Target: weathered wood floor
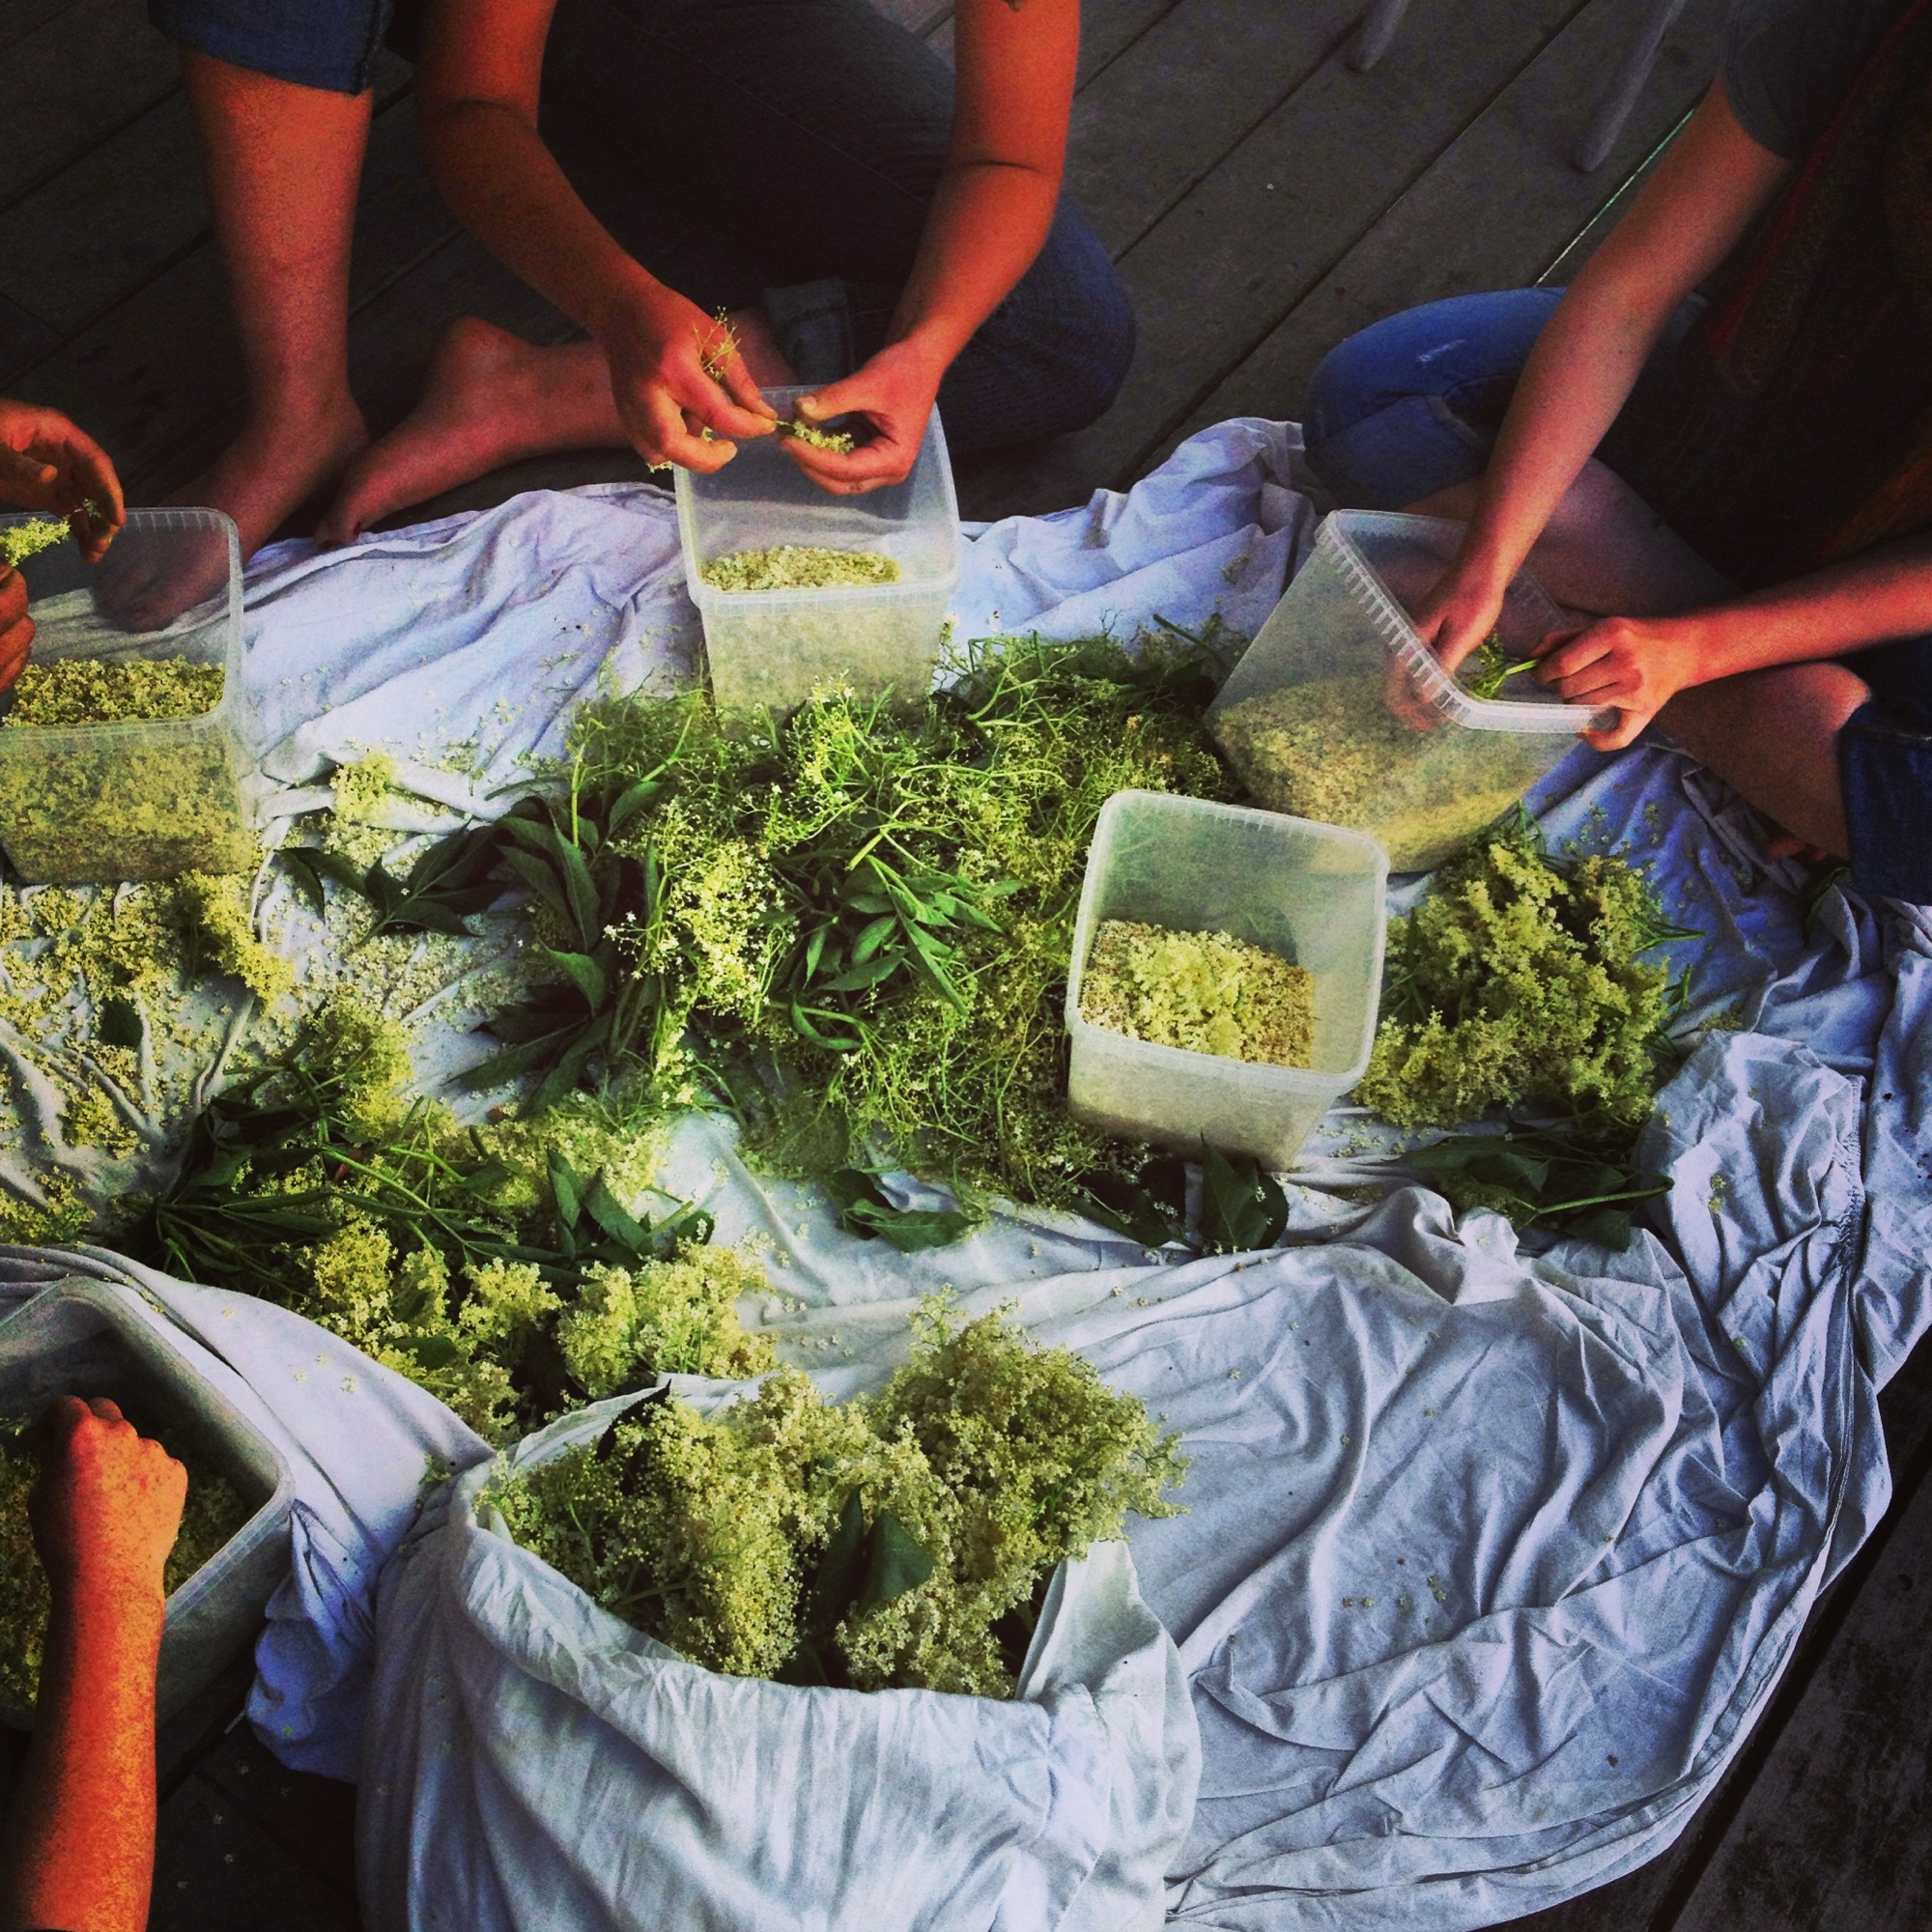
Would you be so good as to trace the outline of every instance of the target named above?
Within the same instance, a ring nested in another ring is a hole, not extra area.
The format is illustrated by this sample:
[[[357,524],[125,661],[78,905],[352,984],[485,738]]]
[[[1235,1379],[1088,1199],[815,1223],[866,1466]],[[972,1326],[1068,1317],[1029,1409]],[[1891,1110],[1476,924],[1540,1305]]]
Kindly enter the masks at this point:
[[[1690,0],[1617,151],[1596,176],[1577,175],[1566,160],[1638,9],[1635,0],[1418,0],[1388,56],[1367,76],[1344,60],[1360,0],[1089,0],[1071,178],[1138,301],[1142,347],[1124,395],[1085,434],[977,466],[960,480],[968,515],[1056,509],[1136,477],[1192,429],[1233,413],[1294,416],[1304,380],[1326,347],[1368,320],[1430,297],[1560,277],[1599,232],[1603,211],[1693,105],[1714,62],[1723,0]],[[240,421],[239,366],[174,55],[133,0],[0,0],[0,390],[64,407],[110,446],[138,501],[153,501],[196,475]],[[1679,1845],[1644,1870],[1527,1923],[1558,1932],[1885,1932],[1921,1925],[1932,1888],[1931,1658],[1918,1641],[1932,1577],[1932,1363],[1918,1360],[1889,1391],[1885,1408],[1898,1498],[1884,1528],[1816,1615],[1779,1699]],[[355,1924],[349,1789],[282,1772],[237,1724],[245,1666],[174,1726],[163,1747],[163,1815],[154,1926],[343,1932]],[[437,332],[466,310],[544,340],[570,327],[466,238],[435,198],[414,154],[406,66],[384,66],[357,235],[352,357],[359,396],[379,428],[407,408]],[[515,489],[641,472],[631,459],[609,453],[522,466],[438,501],[438,510],[496,500]],[[950,0],[878,0],[943,48],[950,38]],[[0,1801],[19,1752],[0,1743]]]

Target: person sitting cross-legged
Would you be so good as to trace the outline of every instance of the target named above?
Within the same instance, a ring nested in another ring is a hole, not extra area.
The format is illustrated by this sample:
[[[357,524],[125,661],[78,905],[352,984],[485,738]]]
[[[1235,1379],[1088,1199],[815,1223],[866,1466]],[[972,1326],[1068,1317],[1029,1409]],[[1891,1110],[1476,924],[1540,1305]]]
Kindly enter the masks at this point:
[[[1562,697],[1615,710],[1615,723],[1586,735],[1602,750],[1628,747],[1652,720],[1783,830],[1774,849],[1836,855],[1863,890],[1922,903],[1932,895],[1932,0],[1734,0],[1719,80],[1624,216],[1566,291],[1536,289],[1442,300],[1374,325],[1333,351],[1313,376],[1304,410],[1309,463],[1344,505],[1467,517],[1459,557],[1414,618],[1451,668],[1488,637],[1511,576],[1526,561],[1557,601],[1600,619],[1551,641],[1537,674]]]

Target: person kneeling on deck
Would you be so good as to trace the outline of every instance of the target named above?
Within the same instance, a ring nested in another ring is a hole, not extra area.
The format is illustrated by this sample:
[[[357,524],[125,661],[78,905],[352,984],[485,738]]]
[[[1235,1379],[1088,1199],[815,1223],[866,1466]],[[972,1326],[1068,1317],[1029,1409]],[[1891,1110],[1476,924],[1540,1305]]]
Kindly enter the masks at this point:
[[[347,540],[385,514],[512,459],[563,448],[632,445],[651,461],[711,471],[731,458],[734,440],[772,433],[757,384],[798,381],[820,386],[807,417],[846,416],[860,442],[849,454],[790,439],[789,453],[827,491],[857,494],[908,474],[936,396],[955,453],[1081,427],[1105,410],[1123,380],[1133,346],[1132,315],[1105,250],[1060,188],[1078,43],[1078,0],[962,0],[956,14],[957,84],[932,50],[858,0],[788,0],[779,6],[675,0],[468,0],[431,6],[415,95],[422,137],[436,178],[458,213],[501,259],[587,330],[589,340],[538,348],[476,319],[458,322],[442,339],[416,412],[352,465],[322,534]]]
[[[1468,517],[1459,559],[1415,614],[1418,627],[1452,668],[1490,635],[1509,578],[1525,560],[1559,602],[1601,618],[1547,649],[1538,675],[1565,698],[1617,709],[1614,727],[1585,734],[1603,751],[1629,746],[1652,719],[1784,830],[1774,850],[1815,848],[1850,861],[1856,884],[1873,893],[1926,902],[1932,895],[1932,0],[1737,0],[1717,82],[1651,179],[1566,293],[1540,289],[1442,300],[1375,325],[1335,349],[1314,375],[1304,411],[1309,463],[1344,505]]]
[[[186,1493],[186,1472],[157,1442],[140,1436],[112,1402],[65,1397],[41,1423],[44,1465],[30,1501],[36,1544],[47,1572],[51,1604],[33,1738],[0,1858],[0,1932],[140,1932],[148,1919],[156,1818],[156,1757],[157,1666],[165,1609],[164,1568],[178,1532]]]

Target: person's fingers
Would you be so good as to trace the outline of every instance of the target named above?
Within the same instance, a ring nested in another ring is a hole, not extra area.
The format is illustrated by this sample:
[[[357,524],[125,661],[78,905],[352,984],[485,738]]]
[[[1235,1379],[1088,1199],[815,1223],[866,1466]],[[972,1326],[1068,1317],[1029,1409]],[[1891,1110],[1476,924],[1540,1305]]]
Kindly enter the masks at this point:
[[[720,387],[719,383],[708,378],[700,384],[693,384],[688,392],[678,395],[678,405],[683,412],[724,439],[755,439],[772,434],[776,418],[769,411],[759,413],[735,402]]]
[[[848,377],[798,397],[793,405],[796,412],[807,420],[815,423],[856,411],[864,411],[880,400],[869,394],[870,384],[865,381],[863,371],[857,375]]]
[[[655,387],[646,391],[641,403],[645,433],[636,441],[640,453],[652,464],[669,464],[708,474],[723,467],[737,451],[729,440],[703,439],[687,426],[686,414],[667,388]]]
[[[60,472],[58,467],[0,443],[0,497],[22,498],[26,507],[46,507],[44,500],[47,491],[59,481]]]
[[[735,354],[713,378],[745,412],[758,418],[765,427],[759,432],[739,431],[735,434],[770,433],[770,426],[777,421],[777,412],[763,397],[742,355]]]
[[[889,435],[845,453],[821,449],[788,438],[785,452],[811,479],[832,494],[859,494],[904,480],[917,461],[917,446],[910,448]]]
[[[1547,684],[1552,684],[1605,657],[1611,649],[1611,640],[1600,634],[1595,625],[1548,633],[1539,646],[1535,677]]]
[[[1608,753],[1630,748],[1647,724],[1652,714],[1648,710],[1619,710],[1616,723],[1613,726],[1585,728],[1579,735],[1584,741],[1600,752]]]

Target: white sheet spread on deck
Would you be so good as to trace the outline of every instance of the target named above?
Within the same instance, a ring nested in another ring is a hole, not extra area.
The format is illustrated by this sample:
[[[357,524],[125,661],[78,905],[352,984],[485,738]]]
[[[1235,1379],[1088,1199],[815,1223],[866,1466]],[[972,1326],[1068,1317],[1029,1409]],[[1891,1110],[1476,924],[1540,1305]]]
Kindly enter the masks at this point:
[[[1889,1492],[1874,1395],[1932,1319],[1932,921],[1832,892],[1804,930],[1788,864],[1765,860],[1753,817],[1677,753],[1648,748],[1610,761],[1579,750],[1531,800],[1551,838],[1648,861],[1694,970],[1692,1015],[1717,1022],[1662,1097],[1647,1151],[1675,1185],[1627,1255],[1573,1245],[1527,1257],[1504,1222],[1405,1188],[1372,1210],[1297,1187],[1289,1245],[1270,1256],[1168,1264],[1069,1220],[1012,1215],[955,1247],[902,1259],[837,1232],[810,1193],[748,1174],[713,1122],[680,1133],[665,1179],[718,1209],[721,1240],[762,1232],[775,1246],[770,1330],[837,1395],[876,1382],[903,1349],[911,1295],[951,1283],[970,1310],[1013,1300],[1043,1339],[1073,1345],[1187,1435],[1186,1516],[1131,1530],[1141,1592],[1180,1647],[1202,1737],[1201,1794],[1167,1890],[1171,1917],[1201,1927],[1479,1927],[1553,1903],[1650,1858],[1684,1825],[1774,1687],[1810,1603],[1882,1513]],[[307,784],[332,759],[386,748],[429,769],[443,733],[474,741],[473,767],[497,783],[531,745],[552,751],[571,693],[674,669],[691,633],[675,588],[668,498],[616,485],[514,503],[321,556],[284,546],[251,573],[250,683],[283,693],[268,763],[285,784]],[[968,549],[964,627],[1130,632],[1156,613],[1193,629],[1216,610],[1251,630],[1309,533],[1293,428],[1238,421],[1201,435],[1126,498],[993,527]],[[357,1402],[302,1416],[305,1495],[363,1534],[355,1572],[307,1564],[265,1641],[253,1715],[289,1762],[340,1771],[362,1724],[370,1605],[365,1556],[395,1548],[429,1440],[420,1393],[366,1368]],[[555,1859],[559,1822],[509,1800],[483,1824],[427,1806],[450,1836],[439,1855],[503,1871]],[[216,1330],[190,1290],[147,1283],[278,1411],[288,1364],[237,1339],[295,1319],[244,1304]],[[609,1772],[631,1747],[606,1726],[590,1744],[550,1738],[559,1812],[576,1776]],[[1338,1108],[1298,1178],[1346,1178],[1361,1121]],[[796,1900],[794,1924],[870,1926],[863,1884]],[[364,1861],[393,1872],[412,1811],[388,1792]],[[591,1658],[614,1634],[587,1619],[570,1641]]]

